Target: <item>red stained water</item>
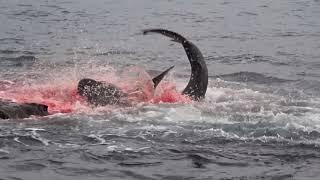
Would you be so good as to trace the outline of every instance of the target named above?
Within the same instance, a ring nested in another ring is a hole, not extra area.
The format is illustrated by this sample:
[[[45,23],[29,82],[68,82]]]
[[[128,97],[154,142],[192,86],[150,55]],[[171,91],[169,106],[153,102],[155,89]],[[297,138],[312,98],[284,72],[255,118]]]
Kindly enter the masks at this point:
[[[48,110],[50,114],[59,113],[68,113],[73,112],[76,108],[77,104],[82,103],[80,104],[85,104],[85,100],[80,96],[79,96],[77,92],[76,87],[58,87],[52,86],[40,87],[18,88],[13,89],[15,90],[4,91],[0,97],[8,99],[15,101],[19,103],[39,103],[44,104],[48,106]]]
[[[151,102],[154,103],[158,103],[162,102],[167,103],[187,103],[192,101],[189,97],[181,94],[181,92],[177,91],[175,84],[168,82],[162,82],[157,89],[154,96],[152,97]],[[160,91],[159,93],[157,92]]]
[[[77,110],[82,107],[88,107],[85,100],[77,93],[77,82],[68,85],[54,84],[50,85],[46,85],[27,87],[21,87],[8,88],[0,93],[0,98],[13,100],[19,103],[39,103],[44,104],[48,106],[48,110],[50,114],[59,113],[68,113],[73,112]],[[147,85],[142,88],[139,96],[135,95],[133,96],[135,97],[132,104],[143,102],[148,103],[183,103],[190,102],[191,100],[177,91],[175,85],[172,83],[166,82],[162,82],[155,91]],[[128,89],[129,83],[125,86],[119,86],[122,87],[127,87],[123,89]]]

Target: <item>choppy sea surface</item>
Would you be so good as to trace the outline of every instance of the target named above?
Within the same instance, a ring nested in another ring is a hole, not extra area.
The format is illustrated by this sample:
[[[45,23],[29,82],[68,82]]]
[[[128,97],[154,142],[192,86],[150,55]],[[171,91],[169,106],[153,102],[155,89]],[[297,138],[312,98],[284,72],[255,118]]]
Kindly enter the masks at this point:
[[[278,1],[262,0],[258,1],[248,0],[241,1],[221,0],[169,0],[165,1],[151,0],[94,0],[0,0],[0,97],[16,100],[41,101],[50,104],[51,116],[4,120],[0,120],[0,180],[41,180],[120,179],[155,180],[250,179],[295,179],[316,180],[320,178],[320,14],[320,0],[284,0]],[[184,88],[190,75],[189,62],[182,47],[160,35],[143,36],[141,30],[148,28],[166,28],[182,34],[199,47],[205,57],[209,72],[209,87],[204,102],[191,102],[181,101],[157,103],[146,102],[130,107],[88,107],[76,101],[72,96],[77,83],[81,78],[88,77],[104,80],[123,80],[121,74],[126,73],[128,68],[137,67],[146,75],[156,74],[173,65],[174,69],[163,83],[168,83],[179,91]]]

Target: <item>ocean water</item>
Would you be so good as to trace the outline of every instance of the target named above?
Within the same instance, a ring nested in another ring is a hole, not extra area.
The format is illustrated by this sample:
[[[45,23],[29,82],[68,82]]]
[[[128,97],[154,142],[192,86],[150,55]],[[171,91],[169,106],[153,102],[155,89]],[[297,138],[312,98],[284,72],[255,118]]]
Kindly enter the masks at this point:
[[[51,115],[44,117],[33,117],[25,119],[0,120],[0,180],[110,179],[165,180],[240,179],[293,179],[316,180],[320,178],[320,28],[320,0],[252,1],[210,0],[169,0],[165,1],[147,0],[126,1],[112,0],[0,0],[0,97],[22,102],[40,102],[48,104]],[[89,107],[79,100],[74,92],[78,81],[82,78],[87,77],[119,83],[126,87],[144,85],[151,77],[173,65],[174,69],[156,91],[158,101],[148,101],[129,107]],[[165,28],[182,34],[199,47],[205,58],[209,73],[209,85],[205,100],[201,102],[190,102],[177,93],[184,88],[190,75],[190,65],[182,47],[165,37],[158,35],[143,36],[141,31],[149,28]],[[169,99],[163,96],[167,92],[171,95]],[[169,101],[158,102],[165,99]]]

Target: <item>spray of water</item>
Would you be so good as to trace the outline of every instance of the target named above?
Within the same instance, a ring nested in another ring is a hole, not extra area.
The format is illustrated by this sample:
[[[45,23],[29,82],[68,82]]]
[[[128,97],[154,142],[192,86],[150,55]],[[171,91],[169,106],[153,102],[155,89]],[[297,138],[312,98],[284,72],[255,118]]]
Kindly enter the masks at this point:
[[[6,83],[0,94],[0,98],[7,99],[20,103],[32,102],[44,104],[48,106],[49,113],[53,114],[56,113],[67,113],[79,111],[84,108],[91,108],[84,98],[79,95],[77,91],[77,82],[81,79],[67,73],[64,75],[56,72],[51,74],[50,78],[46,78],[45,80],[33,81],[27,83],[25,82],[16,84],[12,83]],[[132,105],[135,105],[139,103],[179,103],[190,102],[189,98],[177,91],[175,82],[166,81],[162,82],[157,88],[156,91],[153,87],[152,77],[142,68],[134,66],[124,69],[121,73],[117,73],[113,68],[107,67],[109,71],[100,74],[96,73],[88,73],[89,77],[94,79],[114,84],[122,89],[125,93],[129,94],[129,99]],[[53,74],[59,74],[59,76]]]

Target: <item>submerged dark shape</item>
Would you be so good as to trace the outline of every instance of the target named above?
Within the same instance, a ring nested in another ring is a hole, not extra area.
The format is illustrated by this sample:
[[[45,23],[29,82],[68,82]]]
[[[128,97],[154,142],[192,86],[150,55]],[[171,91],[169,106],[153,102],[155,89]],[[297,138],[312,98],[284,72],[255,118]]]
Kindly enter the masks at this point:
[[[79,94],[80,95],[86,98],[89,103],[97,106],[116,105],[129,105],[128,98],[128,94],[124,93],[120,88],[112,84],[104,82],[98,81],[92,79],[84,78],[79,81],[77,89]],[[167,69],[159,75],[152,79],[155,89],[164,77],[174,66],[171,66],[171,67]]]
[[[178,33],[163,29],[148,29],[143,31],[143,34],[154,33],[159,33],[168,37],[172,38],[172,41],[177,42],[182,44],[189,60],[191,67],[191,76],[187,86],[185,88],[182,93],[189,96],[190,97],[194,100],[200,100],[204,98],[206,93],[208,82],[208,72],[207,67],[202,54],[200,50],[194,44]]]
[[[31,103],[23,103],[21,104],[17,103],[2,99],[0,99],[0,119],[10,119],[27,118],[31,116],[32,115],[40,116],[44,116],[48,115],[48,106],[44,105],[45,104]]]

